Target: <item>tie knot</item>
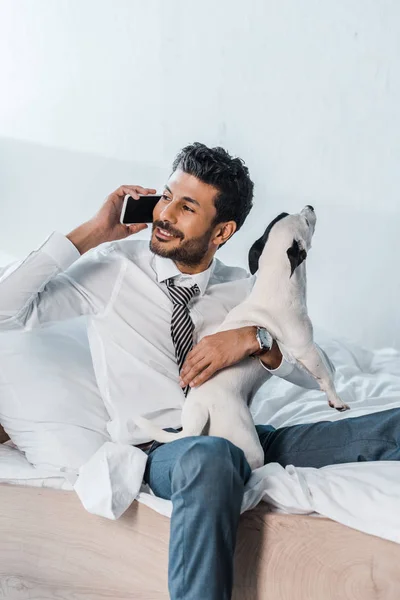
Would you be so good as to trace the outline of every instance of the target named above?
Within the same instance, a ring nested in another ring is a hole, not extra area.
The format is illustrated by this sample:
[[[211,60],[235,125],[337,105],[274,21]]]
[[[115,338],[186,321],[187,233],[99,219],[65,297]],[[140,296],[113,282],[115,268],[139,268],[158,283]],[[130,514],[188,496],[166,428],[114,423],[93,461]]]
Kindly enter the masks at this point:
[[[190,287],[175,286],[172,279],[167,279],[167,285],[169,293],[174,305],[178,305],[186,307],[192,298],[200,293],[200,290],[197,283]]]

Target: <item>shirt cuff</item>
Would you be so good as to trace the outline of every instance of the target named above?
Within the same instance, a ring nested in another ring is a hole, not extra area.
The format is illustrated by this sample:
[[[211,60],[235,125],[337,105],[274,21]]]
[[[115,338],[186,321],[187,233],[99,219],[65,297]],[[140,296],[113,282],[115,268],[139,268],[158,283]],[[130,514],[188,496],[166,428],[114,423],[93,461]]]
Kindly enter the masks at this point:
[[[70,265],[82,256],[72,242],[64,235],[56,231],[51,234],[48,237],[42,245],[37,249],[40,251],[50,256],[62,271],[66,270]]]
[[[277,368],[273,369],[269,369],[259,358],[260,363],[267,371],[273,375],[284,378],[288,376],[293,370],[295,365],[291,363],[289,363],[282,355],[282,360],[280,364]]]

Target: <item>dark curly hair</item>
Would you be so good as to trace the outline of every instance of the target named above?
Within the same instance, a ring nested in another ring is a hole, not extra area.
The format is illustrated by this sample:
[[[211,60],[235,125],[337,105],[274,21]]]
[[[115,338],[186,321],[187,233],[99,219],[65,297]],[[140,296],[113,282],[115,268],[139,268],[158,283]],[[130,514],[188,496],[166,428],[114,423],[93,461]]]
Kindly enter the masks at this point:
[[[243,224],[252,207],[253,192],[254,184],[250,178],[248,169],[245,165],[243,160],[237,157],[233,158],[226,150],[221,147],[210,148],[200,142],[196,142],[183,148],[176,157],[173,163],[173,173],[179,168],[186,173],[194,176],[201,181],[215,187],[219,192],[216,196],[214,202],[217,214],[214,220],[213,225],[223,222],[236,221],[238,231]]]

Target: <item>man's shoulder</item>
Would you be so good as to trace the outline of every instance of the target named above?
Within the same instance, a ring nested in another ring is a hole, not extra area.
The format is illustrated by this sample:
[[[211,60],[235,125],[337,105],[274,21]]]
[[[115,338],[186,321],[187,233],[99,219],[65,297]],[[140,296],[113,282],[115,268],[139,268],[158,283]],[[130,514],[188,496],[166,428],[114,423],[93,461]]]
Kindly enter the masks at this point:
[[[117,258],[126,258],[131,261],[136,262],[141,259],[149,260],[152,254],[149,248],[149,242],[145,240],[136,240],[129,237],[124,239],[103,243],[96,247],[95,252],[100,256],[108,256]]]
[[[254,275],[252,275],[244,268],[237,266],[228,266],[218,259],[215,259],[215,265],[210,283],[217,284],[236,282],[246,288],[251,289],[254,283]]]
[[[215,258],[215,264],[212,275],[209,282],[208,292],[209,296],[214,298],[223,304],[224,309],[226,313],[246,299],[252,291],[255,276],[250,274],[246,269],[238,266],[229,266]]]
[[[147,272],[151,269],[151,258],[152,254],[149,248],[149,243],[145,240],[137,240],[126,238],[125,239],[101,243],[81,257],[81,261],[77,261],[77,265],[81,268],[87,268],[88,263],[94,265],[96,270],[102,269],[106,269],[110,272],[118,272],[128,261],[134,267]]]

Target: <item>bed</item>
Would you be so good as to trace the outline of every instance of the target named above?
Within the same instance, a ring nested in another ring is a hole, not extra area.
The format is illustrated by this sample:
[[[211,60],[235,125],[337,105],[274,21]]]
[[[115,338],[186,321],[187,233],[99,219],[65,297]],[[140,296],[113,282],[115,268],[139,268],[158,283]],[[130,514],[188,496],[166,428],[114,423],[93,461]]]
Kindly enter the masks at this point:
[[[234,600],[399,600],[400,590],[400,463],[393,462],[359,463],[314,469],[298,469],[271,464],[253,473],[251,485],[247,489],[239,528],[235,567]],[[61,477],[42,477],[0,428],[0,537],[0,593],[2,598],[48,600],[53,599],[96,600],[100,598],[154,600],[167,599],[167,566],[170,502],[153,497],[145,487],[123,516],[114,521],[91,514],[85,510],[70,483]],[[339,392],[352,406],[353,416],[400,406],[400,354],[392,350],[373,352],[328,337],[319,341],[337,365],[337,384]],[[262,389],[254,401],[252,411],[256,422],[271,421],[275,426],[340,417],[328,408],[322,395],[317,391],[306,391],[274,378],[268,385],[268,403]]]

